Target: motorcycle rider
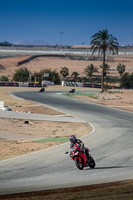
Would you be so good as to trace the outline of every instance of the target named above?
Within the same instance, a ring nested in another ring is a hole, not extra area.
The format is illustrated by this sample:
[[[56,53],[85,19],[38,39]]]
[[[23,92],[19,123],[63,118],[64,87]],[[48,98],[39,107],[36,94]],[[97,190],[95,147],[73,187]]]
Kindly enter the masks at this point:
[[[77,139],[75,135],[71,135],[70,138],[70,143],[71,141],[70,145],[70,149],[73,147],[75,147],[75,145],[79,145],[75,148],[77,149],[80,148],[80,151],[85,151],[85,153],[88,159],[89,157],[88,150],[85,146],[84,148],[84,143],[79,139]]]

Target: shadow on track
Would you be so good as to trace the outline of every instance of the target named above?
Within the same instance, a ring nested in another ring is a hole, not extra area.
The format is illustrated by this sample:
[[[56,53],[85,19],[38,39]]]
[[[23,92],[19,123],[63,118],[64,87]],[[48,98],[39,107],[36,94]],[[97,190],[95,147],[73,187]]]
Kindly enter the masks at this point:
[[[93,170],[94,170],[101,169],[99,170],[106,169],[113,169],[126,168],[131,167],[129,166],[111,166],[109,167],[95,167]],[[91,168],[86,168],[86,170],[92,170]]]

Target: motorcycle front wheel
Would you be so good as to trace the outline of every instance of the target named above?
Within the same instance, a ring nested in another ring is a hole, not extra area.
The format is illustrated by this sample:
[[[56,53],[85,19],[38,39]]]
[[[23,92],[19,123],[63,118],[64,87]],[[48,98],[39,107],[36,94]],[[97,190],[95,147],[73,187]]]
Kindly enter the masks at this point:
[[[79,170],[83,170],[84,166],[82,159],[81,158],[81,162],[80,163],[79,159],[76,158],[75,160],[75,164]]]
[[[89,167],[91,168],[95,168],[95,164],[96,165],[94,160],[92,156],[90,156],[89,159]]]

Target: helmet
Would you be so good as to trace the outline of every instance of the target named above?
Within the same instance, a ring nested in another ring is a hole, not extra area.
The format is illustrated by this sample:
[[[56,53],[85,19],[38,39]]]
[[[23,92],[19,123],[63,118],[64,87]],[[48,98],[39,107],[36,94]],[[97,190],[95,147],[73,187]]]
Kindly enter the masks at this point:
[[[76,139],[76,136],[72,135],[70,137],[70,142],[75,143]]]

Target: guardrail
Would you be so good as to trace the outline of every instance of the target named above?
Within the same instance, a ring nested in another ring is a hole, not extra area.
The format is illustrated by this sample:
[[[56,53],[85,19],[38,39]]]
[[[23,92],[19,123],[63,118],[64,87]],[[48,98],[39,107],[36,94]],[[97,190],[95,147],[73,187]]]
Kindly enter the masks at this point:
[[[0,82],[0,86],[6,86],[13,87],[11,86],[15,87],[18,87],[19,85],[19,83],[13,82]]]
[[[26,82],[28,83],[18,82],[0,82],[0,86],[7,87],[42,87],[42,84],[30,83]],[[82,87],[97,88],[101,88],[101,85],[97,84],[87,83],[75,82],[71,82],[63,81],[62,84],[62,86],[77,87]],[[115,86],[109,86],[109,89],[121,89],[121,87]]]
[[[21,83],[17,82],[0,82],[0,86],[6,87],[4,86],[9,87],[42,87],[42,84],[29,83],[25,83],[19,82]]]
[[[62,86],[77,87],[82,87],[97,88],[101,88],[101,85],[99,84],[88,83],[82,82],[84,83],[78,82],[72,82],[66,81],[62,81]],[[121,89],[121,87],[117,86],[108,86],[110,90],[111,89]]]

